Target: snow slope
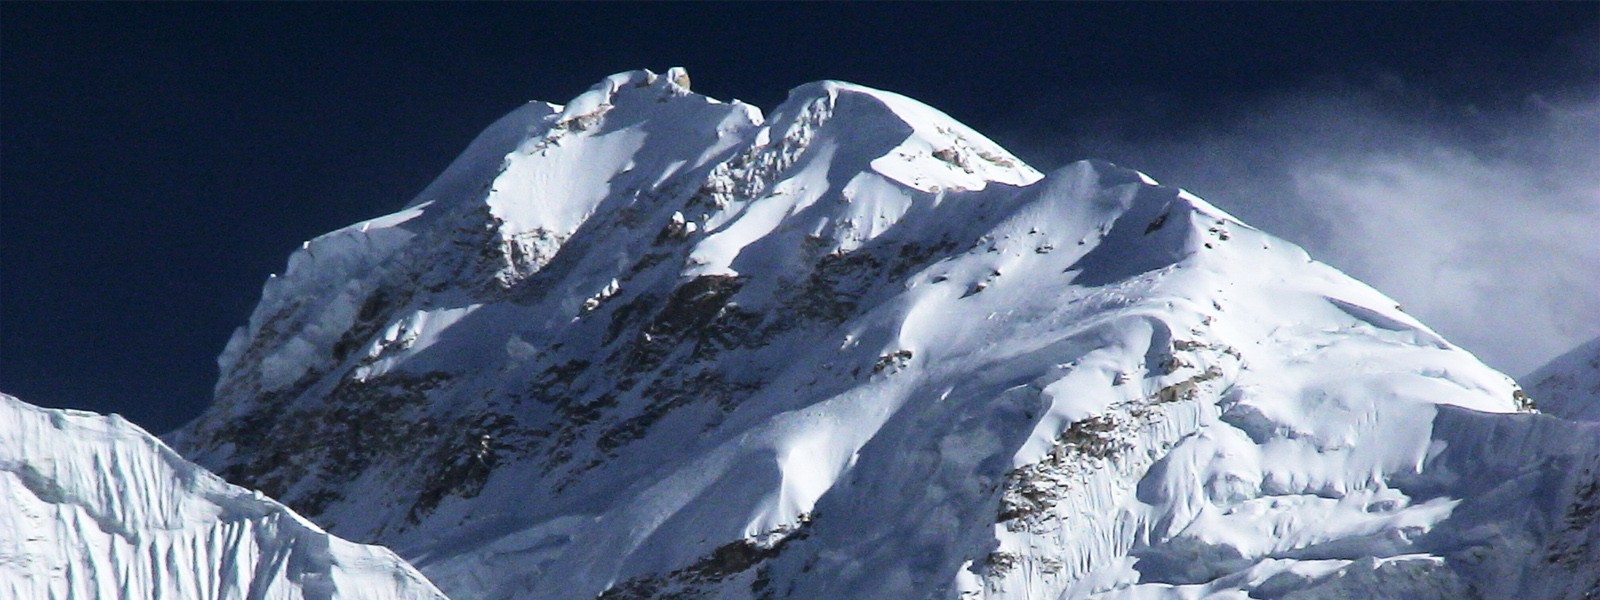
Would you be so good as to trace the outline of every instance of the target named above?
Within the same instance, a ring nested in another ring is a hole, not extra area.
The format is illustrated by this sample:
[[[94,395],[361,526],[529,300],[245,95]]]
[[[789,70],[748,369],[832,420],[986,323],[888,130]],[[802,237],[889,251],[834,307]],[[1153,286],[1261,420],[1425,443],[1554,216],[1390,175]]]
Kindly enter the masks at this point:
[[[122,418],[76,411],[41,409],[0,393],[0,597],[22,599],[303,599],[443,599],[437,589],[396,555],[383,548],[353,544],[327,534],[283,506],[256,493],[235,487],[180,457],[155,438]]]
[[[1578,346],[1531,373],[1523,379],[1529,383],[1529,392],[1541,411],[1578,421],[1600,422],[1600,337]]]
[[[263,489],[343,536],[390,545],[456,598],[882,598],[1407,597],[1577,597],[1594,585],[1600,430],[1532,413],[1516,385],[1399,310],[1391,299],[1189,194],[1106,162],[1086,161],[1043,175],[949,116],[900,95],[839,82],[804,84],[770,114],[693,94],[678,74],[615,74],[565,105],[530,104],[496,123],[408,209],[310,240],[267,285],[260,304],[223,353],[215,406],[172,439],[186,455],[237,482]]]

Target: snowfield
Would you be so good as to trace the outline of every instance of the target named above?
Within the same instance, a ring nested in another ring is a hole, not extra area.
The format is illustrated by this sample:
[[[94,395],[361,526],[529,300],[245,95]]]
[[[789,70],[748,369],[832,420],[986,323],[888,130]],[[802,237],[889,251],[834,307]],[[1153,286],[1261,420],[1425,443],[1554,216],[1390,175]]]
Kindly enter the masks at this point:
[[[341,537],[391,547],[455,599],[793,598],[1590,598],[1600,586],[1600,424],[1539,414],[1514,382],[1437,335],[1382,294],[1184,191],[1107,162],[1085,161],[1042,174],[972,129],[908,97],[836,81],[801,85],[772,113],[695,94],[679,70],[614,74],[564,105],[531,102],[495,123],[405,209],[320,236],[296,250],[222,354],[214,406],[168,440],[189,459],[279,500]]]

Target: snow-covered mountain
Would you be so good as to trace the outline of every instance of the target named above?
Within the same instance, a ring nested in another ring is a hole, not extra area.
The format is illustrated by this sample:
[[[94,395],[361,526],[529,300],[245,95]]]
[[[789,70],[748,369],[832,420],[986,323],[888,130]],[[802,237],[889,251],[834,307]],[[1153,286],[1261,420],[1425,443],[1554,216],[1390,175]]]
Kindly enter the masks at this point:
[[[1541,411],[1579,421],[1600,422],[1600,338],[1596,338],[1578,346],[1529,374],[1523,379],[1529,384],[1529,391]]]
[[[405,562],[384,548],[354,544],[329,535],[277,502],[229,484],[182,458],[148,433],[121,418],[77,411],[41,409],[0,393],[0,597],[11,599],[325,599],[438,599],[444,596]]]
[[[1594,590],[1600,570],[1600,428],[1533,413],[1517,386],[1404,313],[1388,298],[1192,195],[1127,169],[1089,160],[1043,175],[971,129],[905,96],[834,81],[801,85],[771,114],[691,93],[684,72],[615,74],[563,106],[532,102],[496,122],[406,209],[318,237],[297,250],[223,353],[214,407],[171,439],[184,454],[239,484],[264,490],[343,537],[392,546],[454,598],[1091,598],[1179,597],[1574,598]]]

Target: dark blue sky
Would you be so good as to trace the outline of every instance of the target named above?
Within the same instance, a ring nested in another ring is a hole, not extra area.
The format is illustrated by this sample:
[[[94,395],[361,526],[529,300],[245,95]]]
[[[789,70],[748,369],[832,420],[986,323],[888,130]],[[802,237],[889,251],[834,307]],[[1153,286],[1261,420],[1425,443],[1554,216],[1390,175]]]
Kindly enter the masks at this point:
[[[699,92],[771,108],[794,86],[817,79],[842,79],[904,93],[946,111],[1044,168],[1093,154],[1114,159],[1143,143],[1159,144],[1242,117],[1239,107],[1308,86],[1405,82],[1408,93],[1387,96],[1407,118],[1447,120],[1515,104],[1545,90],[1593,88],[1593,56],[1600,6],[1594,3],[1444,4],[871,4],[581,4],[90,4],[0,3],[0,390],[38,404],[118,413],[159,432],[195,416],[209,401],[216,356],[233,328],[245,321],[267,274],[281,270],[290,250],[316,234],[397,209],[426,184],[482,127],[526,100],[564,101],[613,71],[686,65]],[[1109,131],[1119,144],[1098,147]]]

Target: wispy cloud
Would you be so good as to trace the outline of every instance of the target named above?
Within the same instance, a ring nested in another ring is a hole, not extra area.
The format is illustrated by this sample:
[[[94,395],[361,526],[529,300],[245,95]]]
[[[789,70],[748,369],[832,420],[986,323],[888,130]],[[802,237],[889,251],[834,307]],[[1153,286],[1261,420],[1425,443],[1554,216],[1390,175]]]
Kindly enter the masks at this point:
[[[1294,201],[1306,205],[1320,217],[1325,229],[1306,245],[1320,257],[1395,297],[1411,312],[1490,364],[1521,376],[1561,352],[1600,333],[1600,104],[1543,107],[1483,149],[1434,139],[1406,149],[1380,152],[1338,152],[1292,158],[1286,166]]]
[[[1070,157],[1055,152],[1033,153],[1051,158],[1104,157],[1149,173],[1164,183],[1185,187],[1252,224],[1305,247],[1314,256],[1378,288],[1449,339],[1506,373],[1520,376],[1567,349],[1600,334],[1600,104],[1591,87],[1560,97],[1526,97],[1498,107],[1452,106],[1391,76],[1360,85],[1321,85],[1238,104],[1175,131],[1129,135],[1118,115],[1096,117],[1094,126],[1075,132]],[[1047,146],[1035,133],[1035,147]]]

